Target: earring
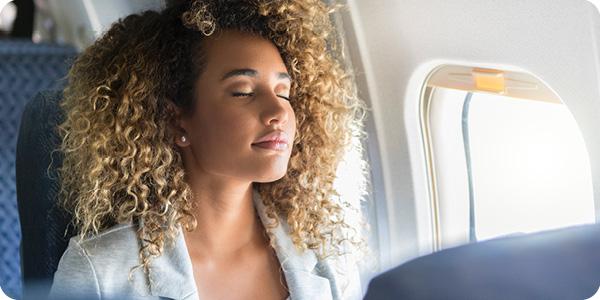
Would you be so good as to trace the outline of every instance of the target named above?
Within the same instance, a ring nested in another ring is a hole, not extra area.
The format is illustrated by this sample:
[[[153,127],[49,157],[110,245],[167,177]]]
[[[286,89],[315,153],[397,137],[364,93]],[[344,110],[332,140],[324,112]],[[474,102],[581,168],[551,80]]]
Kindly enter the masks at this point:
[[[186,143],[187,141],[187,139],[185,135],[182,135],[180,139],[182,143]]]

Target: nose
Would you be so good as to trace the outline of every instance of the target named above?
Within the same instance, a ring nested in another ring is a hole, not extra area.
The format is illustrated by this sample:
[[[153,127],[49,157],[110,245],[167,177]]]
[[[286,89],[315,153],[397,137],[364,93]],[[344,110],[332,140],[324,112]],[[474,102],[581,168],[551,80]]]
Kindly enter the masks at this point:
[[[262,109],[261,112],[261,119],[265,126],[279,125],[283,125],[287,123],[289,118],[289,114],[287,106],[289,106],[288,101],[278,96],[273,92],[266,94],[261,104]]]

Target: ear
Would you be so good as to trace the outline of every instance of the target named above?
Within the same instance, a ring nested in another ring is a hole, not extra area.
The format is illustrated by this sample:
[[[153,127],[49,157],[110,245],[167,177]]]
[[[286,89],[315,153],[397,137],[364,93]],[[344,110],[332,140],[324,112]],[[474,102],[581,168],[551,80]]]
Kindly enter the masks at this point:
[[[168,100],[166,108],[169,116],[170,124],[169,124],[171,132],[173,133],[174,141],[177,145],[181,147],[185,147],[190,145],[190,136],[188,133],[188,124],[186,120],[185,115],[182,109],[176,105],[173,101]]]

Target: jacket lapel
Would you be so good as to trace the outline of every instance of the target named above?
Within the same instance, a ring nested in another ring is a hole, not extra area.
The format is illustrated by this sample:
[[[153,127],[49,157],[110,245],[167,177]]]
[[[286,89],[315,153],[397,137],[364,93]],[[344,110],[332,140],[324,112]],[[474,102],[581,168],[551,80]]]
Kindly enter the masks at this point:
[[[152,265],[149,275],[151,281],[150,286],[150,291],[152,295],[176,299],[182,299],[191,297],[186,299],[198,299],[198,294],[196,290],[196,282],[194,279],[194,273],[192,267],[192,262],[188,253],[186,244],[182,234],[182,230],[180,229],[173,248],[169,249],[164,254],[155,259]],[[190,297],[191,293],[196,296]]]
[[[198,299],[192,264],[181,229],[180,229],[174,243],[173,247],[165,247],[164,251],[162,255],[150,261],[150,268],[148,276],[150,289],[150,294],[154,296],[175,299]]]
[[[270,230],[274,237],[275,251],[284,273],[291,300],[312,300],[319,299],[328,300],[332,299],[332,294],[329,279],[314,273],[318,262],[316,255],[312,250],[307,250],[302,253],[296,249],[289,235],[289,228],[286,221],[279,219],[278,226]],[[260,196],[255,189],[253,198],[256,210],[264,226],[273,222],[266,214],[265,207]]]

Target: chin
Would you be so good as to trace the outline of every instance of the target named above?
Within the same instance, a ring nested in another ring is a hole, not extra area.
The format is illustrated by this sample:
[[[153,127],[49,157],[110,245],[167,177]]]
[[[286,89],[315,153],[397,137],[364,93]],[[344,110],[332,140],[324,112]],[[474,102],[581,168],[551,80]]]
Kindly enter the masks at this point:
[[[267,174],[263,176],[258,176],[254,181],[254,182],[263,183],[267,183],[276,181],[282,178],[286,175],[286,171],[288,170],[284,170],[283,172],[279,171],[280,172],[273,172],[269,174]]]

